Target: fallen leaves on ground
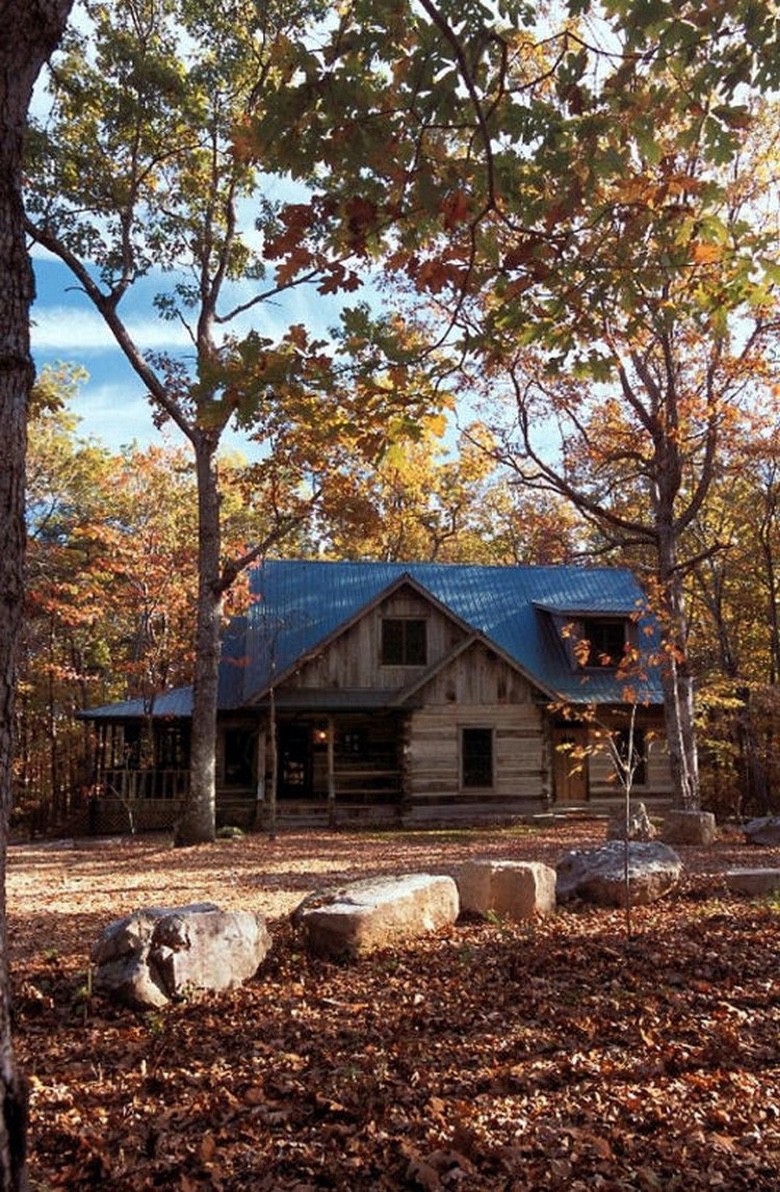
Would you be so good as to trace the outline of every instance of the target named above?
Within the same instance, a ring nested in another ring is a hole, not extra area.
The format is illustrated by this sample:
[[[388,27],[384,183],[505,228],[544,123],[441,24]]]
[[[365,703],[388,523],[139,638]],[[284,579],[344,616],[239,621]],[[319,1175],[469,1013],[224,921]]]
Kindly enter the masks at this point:
[[[32,1188],[312,1191],[321,1189],[616,1190],[775,1189],[780,1181],[780,913],[776,905],[729,896],[720,875],[727,865],[778,864],[778,853],[726,842],[706,850],[682,849],[689,876],[676,896],[634,913],[634,938],[625,939],[623,912],[577,906],[539,923],[462,921],[443,932],[343,965],[307,957],[287,915],[311,889],[368,874],[450,870],[471,855],[552,861],[565,847],[599,841],[580,826],[543,832],[418,833],[409,835],[297,833],[174,851],[165,840],[146,840],[18,846],[12,849],[9,894],[17,1050],[30,1079]],[[238,991],[143,1015],[111,1006],[90,995],[88,949],[106,922],[144,904],[166,905],[204,899],[267,913],[275,944],[256,978]]]

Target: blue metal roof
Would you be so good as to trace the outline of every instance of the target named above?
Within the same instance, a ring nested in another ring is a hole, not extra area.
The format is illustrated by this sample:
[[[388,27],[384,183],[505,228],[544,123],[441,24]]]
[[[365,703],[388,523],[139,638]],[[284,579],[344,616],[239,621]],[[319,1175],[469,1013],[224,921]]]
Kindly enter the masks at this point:
[[[462,564],[306,561],[271,560],[253,570],[250,577],[251,604],[246,617],[233,621],[226,636],[220,675],[220,707],[234,709],[259,698],[269,685],[380,597],[406,575],[469,626],[494,644],[534,681],[545,698],[557,697],[578,704],[623,702],[623,685],[609,668],[580,671],[573,669],[559,629],[566,619],[579,615],[636,616],[645,604],[643,590],[628,569],[561,566],[485,566]],[[639,640],[650,654],[658,649],[657,629],[646,615],[640,622]],[[653,703],[662,702],[658,673],[653,670],[642,684],[641,698]],[[91,710],[89,716],[120,715],[119,708],[129,705],[115,705],[111,708]]]
[[[276,676],[281,675],[406,575],[473,629],[495,644],[537,682],[543,691],[580,703],[621,701],[621,685],[610,670],[574,672],[551,614],[565,618],[581,614],[635,616],[645,603],[643,591],[630,571],[616,568],[476,566],[463,564],[289,561],[269,561],[253,571],[244,669],[235,675],[242,683],[231,691],[233,707],[245,703],[262,692]],[[661,702],[660,686],[656,680],[647,692],[651,702]],[[651,646],[658,646],[654,638],[640,634]]]

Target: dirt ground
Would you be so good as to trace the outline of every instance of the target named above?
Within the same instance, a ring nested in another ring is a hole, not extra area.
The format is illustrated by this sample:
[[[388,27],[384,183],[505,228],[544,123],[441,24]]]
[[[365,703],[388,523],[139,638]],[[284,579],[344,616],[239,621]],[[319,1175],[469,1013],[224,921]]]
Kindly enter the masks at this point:
[[[707,849],[680,849],[687,875],[677,894],[634,913],[634,937],[626,939],[623,912],[574,905],[537,924],[461,921],[450,929],[347,965],[308,958],[288,918],[308,891],[361,876],[422,871],[447,873],[471,856],[554,862],[566,848],[601,842],[605,828],[594,823],[557,828],[372,834],[296,832],[173,851],[168,838],[45,842],[10,848],[8,896],[18,1055],[30,1079],[32,1188],[267,1190],[361,1189],[775,1189],[780,1183],[780,902],[728,895],[722,874],[729,866],[780,865],[780,850],[753,848],[734,835]],[[107,1005],[91,995],[87,978],[89,948],[107,922],[143,905],[172,905],[201,900],[265,913],[275,943],[256,978],[240,990],[146,1015]]]

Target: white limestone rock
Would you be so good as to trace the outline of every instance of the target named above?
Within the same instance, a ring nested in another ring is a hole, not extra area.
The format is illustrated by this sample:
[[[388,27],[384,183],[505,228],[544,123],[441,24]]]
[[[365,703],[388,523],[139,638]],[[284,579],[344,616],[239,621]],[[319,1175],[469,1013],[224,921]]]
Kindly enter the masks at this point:
[[[553,868],[540,862],[521,862],[506,860],[475,859],[464,863],[455,875],[459,893],[461,910],[484,916],[491,912],[518,921],[522,921],[554,913],[556,906],[556,873]]]
[[[628,839],[632,841],[648,842],[657,838],[658,831],[651,821],[644,803],[639,802],[630,804],[628,822]],[[624,840],[626,836],[626,820],[625,809],[623,808],[610,819],[607,830],[607,840]]]
[[[725,877],[728,888],[734,892],[746,894],[755,897],[760,897],[780,890],[780,868],[739,868],[726,871]]]
[[[753,819],[746,824],[744,830],[747,843],[771,847],[780,845],[780,816],[767,816]]]
[[[315,955],[334,957],[356,957],[403,940],[436,931],[455,922],[460,911],[457,886],[451,877],[425,874],[408,874],[403,876],[365,879],[335,889],[318,892],[308,896],[293,913],[294,922],[302,929],[308,950]]]
[[[662,831],[662,838],[664,842],[671,844],[697,846],[708,846],[716,840],[717,828],[714,813],[696,810],[672,809],[665,815]]]
[[[91,959],[95,967],[93,985],[95,992],[138,1009],[160,1008],[173,1001],[210,992],[218,992],[240,985],[254,975],[268,951],[271,941],[263,916],[246,911],[223,911],[210,902],[171,908],[144,908],[108,925],[92,948]]]

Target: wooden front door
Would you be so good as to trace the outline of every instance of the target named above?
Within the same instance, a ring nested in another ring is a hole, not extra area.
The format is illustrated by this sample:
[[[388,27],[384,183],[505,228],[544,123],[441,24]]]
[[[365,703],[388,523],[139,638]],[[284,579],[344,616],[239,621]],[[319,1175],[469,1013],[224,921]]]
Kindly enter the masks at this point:
[[[563,747],[568,746],[578,749],[587,745],[587,730],[574,726],[556,727],[552,734],[553,754],[553,797],[556,805],[570,806],[585,803],[589,798],[588,757],[579,758],[573,757],[570,749]]]

